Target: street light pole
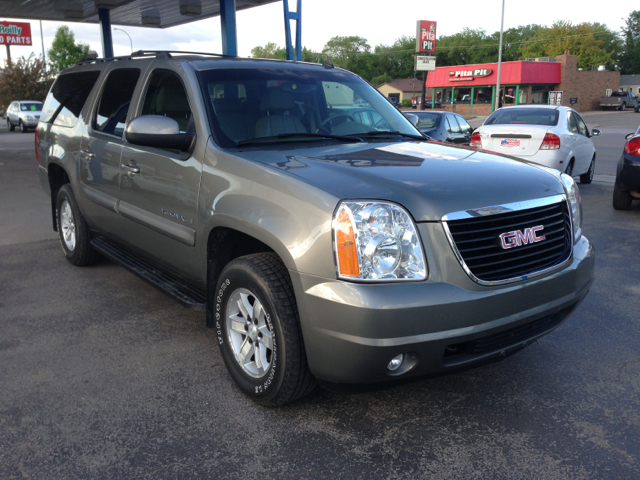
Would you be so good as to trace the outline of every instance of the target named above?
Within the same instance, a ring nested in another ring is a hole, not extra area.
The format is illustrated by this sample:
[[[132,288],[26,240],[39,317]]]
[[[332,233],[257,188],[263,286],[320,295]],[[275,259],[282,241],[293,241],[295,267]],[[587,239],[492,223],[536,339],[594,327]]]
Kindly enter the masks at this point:
[[[496,93],[494,110],[497,110],[499,108],[500,90],[500,84],[501,66],[502,58],[503,36],[504,15],[505,1],[506,0],[502,0],[502,13],[500,34],[499,47],[498,67],[497,72],[497,78]]]
[[[116,30],[121,31],[126,34],[130,41],[130,45],[131,53],[133,53],[132,42],[130,35],[125,31],[122,29],[117,28],[113,28],[113,30]]]

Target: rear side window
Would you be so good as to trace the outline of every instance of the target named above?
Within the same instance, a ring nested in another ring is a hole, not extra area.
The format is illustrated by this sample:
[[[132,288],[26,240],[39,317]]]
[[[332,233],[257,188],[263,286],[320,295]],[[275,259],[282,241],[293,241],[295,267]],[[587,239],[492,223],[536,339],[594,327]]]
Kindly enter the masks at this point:
[[[125,69],[123,68],[112,71],[107,78],[100,100],[99,106],[93,124],[94,130],[121,137],[124,131],[127,115],[132,97],[140,75],[140,69]]]
[[[508,107],[497,111],[492,114],[484,125],[513,124],[524,124],[533,125],[554,126],[558,124],[559,113],[558,110],[550,108],[524,108]]]
[[[451,133],[459,133],[462,131],[461,130],[454,115],[450,114],[447,114],[447,119],[449,122],[451,129],[448,131]]]
[[[54,84],[45,102],[40,120],[42,122],[52,123],[59,126],[72,127],[76,124],[81,111],[88,97],[100,74],[100,71],[88,71],[86,72],[72,73],[61,75]]]

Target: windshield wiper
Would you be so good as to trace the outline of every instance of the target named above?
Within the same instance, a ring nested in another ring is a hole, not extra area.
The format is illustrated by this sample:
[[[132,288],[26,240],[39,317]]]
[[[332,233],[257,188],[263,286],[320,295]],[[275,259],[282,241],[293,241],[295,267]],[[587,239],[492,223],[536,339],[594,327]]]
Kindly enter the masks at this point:
[[[423,135],[419,135],[403,133],[398,131],[372,131],[374,132],[369,132],[361,134],[357,134],[364,138],[376,137],[385,136],[399,136],[421,140],[427,140],[430,138]]]
[[[249,139],[241,140],[237,142],[237,146],[260,143],[267,143],[281,139],[298,138],[308,138],[313,140],[324,139],[330,139],[353,142],[364,142],[364,140],[358,136],[350,135],[336,135],[312,133],[282,133],[274,136],[261,137]]]

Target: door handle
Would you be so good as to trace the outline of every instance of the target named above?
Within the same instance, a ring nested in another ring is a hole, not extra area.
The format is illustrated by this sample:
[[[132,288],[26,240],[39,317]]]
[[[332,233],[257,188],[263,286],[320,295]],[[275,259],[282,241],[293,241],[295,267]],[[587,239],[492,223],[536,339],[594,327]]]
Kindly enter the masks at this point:
[[[85,149],[81,151],[81,154],[87,158],[91,158],[95,157],[95,154],[93,153],[88,149]]]
[[[135,174],[140,173],[140,168],[136,166],[134,166],[127,164],[122,164],[122,168],[128,172],[129,173]]]

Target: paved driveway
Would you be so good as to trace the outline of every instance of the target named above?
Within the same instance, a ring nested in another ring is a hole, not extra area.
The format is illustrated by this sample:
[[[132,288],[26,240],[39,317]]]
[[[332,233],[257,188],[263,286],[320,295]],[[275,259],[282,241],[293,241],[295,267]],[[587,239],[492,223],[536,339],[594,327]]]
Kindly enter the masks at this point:
[[[212,331],[205,328],[203,315],[186,310],[121,268],[107,261],[91,268],[75,268],[65,261],[50,226],[48,198],[38,190],[32,146],[34,136],[0,131],[0,337],[0,479],[121,478],[364,478],[511,479],[640,478],[640,246],[640,202],[629,212],[615,212],[611,206],[611,185],[603,182],[582,187],[586,233],[598,249],[596,280],[590,293],[568,322],[551,334],[503,362],[457,374],[423,380],[388,390],[355,394],[337,394],[318,389],[311,396],[282,409],[266,409],[251,402],[237,391],[226,372]],[[616,150],[614,134],[605,130],[602,140]]]

